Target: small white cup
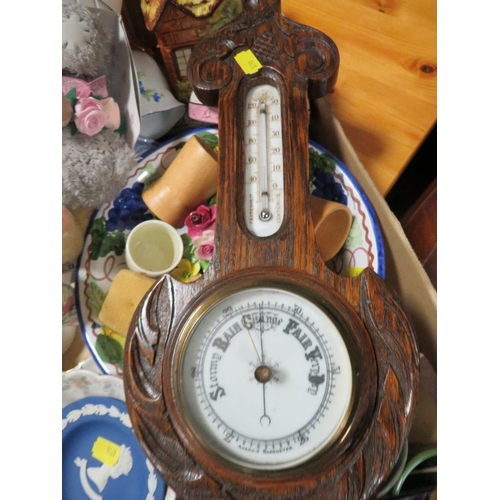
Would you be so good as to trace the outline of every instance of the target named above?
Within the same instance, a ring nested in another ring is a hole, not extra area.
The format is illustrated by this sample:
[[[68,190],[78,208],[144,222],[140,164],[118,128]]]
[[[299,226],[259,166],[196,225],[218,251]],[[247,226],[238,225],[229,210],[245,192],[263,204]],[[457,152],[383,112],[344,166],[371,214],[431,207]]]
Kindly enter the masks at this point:
[[[125,255],[127,267],[132,271],[141,273],[154,278],[164,275],[175,268],[181,260],[183,252],[183,245],[181,237],[175,228],[169,224],[159,220],[148,220],[137,225],[129,234],[126,242]]]

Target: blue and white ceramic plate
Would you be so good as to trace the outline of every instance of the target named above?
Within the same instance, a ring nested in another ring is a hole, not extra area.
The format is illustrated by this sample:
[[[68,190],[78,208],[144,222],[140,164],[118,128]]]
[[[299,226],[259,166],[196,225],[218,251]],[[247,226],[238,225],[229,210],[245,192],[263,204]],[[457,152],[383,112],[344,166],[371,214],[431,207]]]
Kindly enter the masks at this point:
[[[69,404],[62,410],[62,497],[66,500],[110,500],[123,499],[146,500],[162,500],[165,495],[165,484],[145,455],[135,436],[125,403],[116,399],[104,397],[87,397]]]
[[[76,306],[80,327],[87,345],[102,372],[120,376],[123,372],[123,348],[126,337],[100,324],[98,316],[104,300],[112,281],[120,269],[126,267],[124,249],[127,235],[132,228],[143,220],[153,217],[145,205],[141,208],[141,192],[164,173],[187,140],[195,134],[213,148],[218,148],[218,130],[210,127],[192,130],[179,137],[171,139],[147,153],[130,174],[127,185],[115,200],[99,208],[90,223],[76,270],[75,289]],[[383,239],[373,207],[357,181],[347,168],[327,150],[311,141],[309,145],[310,191],[313,195],[318,196],[347,205],[353,216],[352,226],[343,249],[326,265],[340,276],[355,276],[368,267],[385,278],[385,263]],[[185,240],[185,253],[189,254],[172,273],[188,275],[186,286],[193,280],[199,278],[209,261],[197,263],[190,248],[194,248],[191,242]],[[186,228],[179,230],[186,238]]]

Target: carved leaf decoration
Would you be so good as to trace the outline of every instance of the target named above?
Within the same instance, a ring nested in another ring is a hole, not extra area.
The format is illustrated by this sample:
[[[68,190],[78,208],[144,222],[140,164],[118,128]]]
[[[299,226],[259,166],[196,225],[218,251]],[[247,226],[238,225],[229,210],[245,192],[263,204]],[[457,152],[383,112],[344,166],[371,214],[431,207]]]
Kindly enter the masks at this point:
[[[169,324],[168,329],[172,320],[173,302],[174,298],[172,290],[172,282],[166,276],[159,280],[148,293],[144,303],[144,307],[140,307],[140,313],[137,320],[136,336],[143,356],[148,360],[149,364],[153,365],[155,361],[156,346],[157,346],[160,333],[159,328],[159,305],[161,302],[161,292],[164,287],[168,292],[168,299],[162,303],[163,310],[167,316],[167,320]]]
[[[379,397],[377,404],[377,418],[373,421],[369,444],[365,447],[364,460],[371,465],[366,470],[366,484],[372,484],[372,491],[365,491],[363,498],[369,498],[385,479],[394,465],[409,431],[417,396],[419,379],[418,367],[419,363],[418,350],[415,336],[412,326],[384,281],[374,273],[367,272],[360,275],[360,314],[371,336],[377,355],[378,368]]]
[[[156,382],[157,377],[156,377],[154,368],[149,363],[146,358],[140,355],[140,350],[137,337],[135,337],[131,340],[132,344],[131,359],[133,370],[133,375],[131,374],[128,379],[129,389],[134,395],[141,395],[144,399],[151,400],[158,400],[162,396],[160,386]]]
[[[344,478],[347,483],[346,488],[352,498],[359,498],[362,491],[363,491],[365,484],[366,472],[367,474],[366,468],[371,466],[366,463],[364,455],[361,453],[359,456],[357,461],[353,464],[348,473],[344,475]]]
[[[360,314],[371,335],[377,350],[380,359],[387,360],[387,366],[379,365],[379,383],[384,385],[387,381],[387,372],[390,368],[394,373],[394,377],[406,398],[402,401],[400,410],[407,418],[415,405],[419,379],[419,360],[418,349],[415,334],[408,318],[404,313],[385,283],[379,276],[372,272],[370,273],[362,273],[360,288]]]
[[[371,498],[373,494],[383,483],[394,466],[401,450],[407,431],[406,419],[402,410],[404,406],[404,400],[402,392],[393,370],[389,368],[381,393],[382,397],[378,402],[378,414],[373,423],[370,435],[370,439],[364,449],[363,456],[364,463],[369,464],[365,469],[365,485],[371,485],[370,491],[363,491],[363,498]]]
[[[170,332],[173,314],[174,302],[171,277],[165,276],[156,283],[149,292],[139,310],[135,329],[131,339],[130,360],[133,368],[130,372],[127,382],[131,384],[130,388],[134,394],[138,393],[147,400],[157,400],[162,396],[161,365],[163,358],[163,349]],[[159,345],[161,333],[164,329],[165,333],[161,338],[161,346]]]
[[[152,410],[146,406],[136,408],[136,423],[142,442],[146,444],[148,449],[154,450],[154,454],[150,458],[162,474],[167,483],[171,486],[180,498],[202,500],[234,500],[233,496],[223,490],[222,485],[206,474],[204,470],[197,465],[181,445],[178,437],[173,429],[166,411],[162,415],[162,427],[160,428],[153,424],[149,418]]]
[[[136,408],[137,423],[141,433],[143,441],[147,444],[149,449],[155,450],[155,455],[154,460],[160,463],[160,469],[162,469],[161,464],[168,464],[168,472],[173,474],[172,479],[179,475],[184,475],[191,471],[202,473],[202,472],[184,450],[179,443],[177,437],[168,422],[165,422],[161,429],[156,426],[150,419],[144,417],[148,417],[150,413],[149,407],[145,406]],[[164,414],[165,421],[169,415]]]
[[[404,406],[404,401],[400,386],[393,370],[389,367],[385,380],[383,388],[384,398],[381,402],[379,413],[377,417],[382,430],[385,432],[390,448],[400,450],[403,444],[400,438],[403,434],[407,425],[401,410]]]

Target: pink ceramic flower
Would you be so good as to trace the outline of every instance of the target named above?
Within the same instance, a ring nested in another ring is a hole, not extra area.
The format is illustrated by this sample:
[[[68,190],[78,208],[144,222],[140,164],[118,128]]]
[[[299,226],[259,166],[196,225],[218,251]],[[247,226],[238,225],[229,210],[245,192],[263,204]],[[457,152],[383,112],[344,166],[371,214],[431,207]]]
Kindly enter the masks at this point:
[[[120,125],[120,110],[118,105],[113,98],[106,98],[101,100],[101,103],[108,116],[107,120],[105,124],[105,127],[115,130],[119,129]]]
[[[85,82],[81,82],[81,84],[76,86],[75,88],[76,92],[76,98],[79,100],[89,97],[91,93],[91,89],[89,85]]]
[[[64,127],[68,125],[73,115],[73,110],[72,105],[70,100],[65,97],[63,92],[62,97],[62,127]]]
[[[98,100],[91,97],[80,99],[75,106],[75,124],[79,132],[80,132],[89,136],[94,136],[102,130],[106,123],[108,116],[100,100]]]
[[[214,246],[214,230],[207,230],[200,236],[193,238],[193,244],[196,249],[194,255],[197,259],[202,260],[211,260],[212,258]]]
[[[185,224],[187,227],[188,235],[192,238],[203,235],[202,234],[207,230],[214,228],[216,215],[216,205],[207,206],[205,205],[199,205],[197,209],[189,214],[185,220]]]

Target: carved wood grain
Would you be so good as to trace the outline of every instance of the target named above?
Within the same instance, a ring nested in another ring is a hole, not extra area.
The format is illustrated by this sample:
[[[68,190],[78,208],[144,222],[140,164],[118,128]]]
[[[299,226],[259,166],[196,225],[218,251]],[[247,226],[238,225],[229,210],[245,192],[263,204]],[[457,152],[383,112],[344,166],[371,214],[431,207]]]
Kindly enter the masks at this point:
[[[372,498],[394,466],[410,428],[417,397],[419,356],[414,331],[397,297],[377,274],[368,269],[355,278],[340,277],[331,272],[322,261],[314,244],[314,230],[308,206],[308,130],[307,97],[317,97],[332,90],[338,73],[339,57],[335,44],[329,38],[313,29],[292,22],[280,15],[279,0],[254,0],[246,3],[244,15],[198,45],[193,52],[189,66],[191,84],[202,102],[219,105],[219,172],[215,248],[211,265],[201,279],[186,286],[167,276],[160,279],[147,295],[135,313],[125,348],[124,375],[127,403],[135,431],[147,455],[181,500],[229,499],[238,500],[339,500]],[[252,283],[256,280],[265,283],[274,280],[291,289],[297,287],[312,295],[342,324],[358,378],[353,409],[341,440],[336,442],[320,456],[296,470],[258,472],[240,469],[212,455],[196,440],[180,412],[174,385],[174,350],[183,324],[192,309],[213,293],[227,289],[229,283]],[[244,141],[240,124],[244,112],[241,100],[250,87],[268,81],[280,90],[282,98],[285,200],[285,219],[278,233],[268,238],[255,238],[245,227],[242,211]],[[234,59],[234,54],[250,47],[264,66],[256,75],[245,75]]]

